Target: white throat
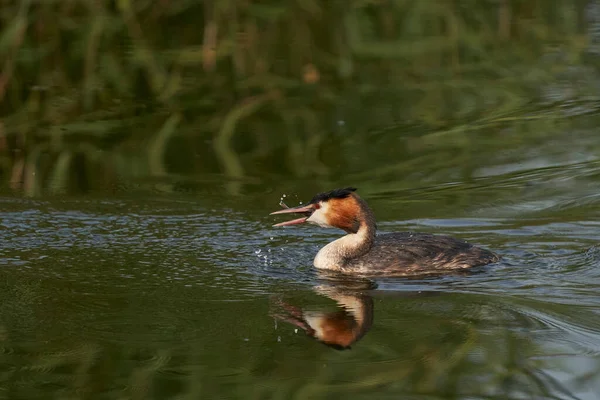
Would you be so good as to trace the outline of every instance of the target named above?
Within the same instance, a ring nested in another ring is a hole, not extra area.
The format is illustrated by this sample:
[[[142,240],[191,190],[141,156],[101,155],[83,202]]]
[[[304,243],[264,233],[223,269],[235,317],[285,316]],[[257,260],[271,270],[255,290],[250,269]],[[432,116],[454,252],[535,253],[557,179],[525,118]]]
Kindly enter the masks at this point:
[[[356,234],[350,233],[324,246],[316,255],[313,263],[316,268],[320,269],[337,270],[342,270],[348,259],[350,259],[362,255],[359,251],[365,242],[369,241],[369,230],[362,226]]]

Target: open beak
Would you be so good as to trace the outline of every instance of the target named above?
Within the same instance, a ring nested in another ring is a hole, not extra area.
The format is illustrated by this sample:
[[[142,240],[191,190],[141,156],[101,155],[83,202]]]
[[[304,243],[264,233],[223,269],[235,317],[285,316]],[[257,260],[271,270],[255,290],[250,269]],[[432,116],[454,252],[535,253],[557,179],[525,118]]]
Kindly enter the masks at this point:
[[[275,227],[287,226],[305,223],[306,221],[314,211],[314,205],[310,204],[309,205],[305,205],[291,208],[287,208],[277,211],[271,213],[270,215],[283,214],[292,213],[301,214],[305,215],[301,218],[288,221],[273,225]]]

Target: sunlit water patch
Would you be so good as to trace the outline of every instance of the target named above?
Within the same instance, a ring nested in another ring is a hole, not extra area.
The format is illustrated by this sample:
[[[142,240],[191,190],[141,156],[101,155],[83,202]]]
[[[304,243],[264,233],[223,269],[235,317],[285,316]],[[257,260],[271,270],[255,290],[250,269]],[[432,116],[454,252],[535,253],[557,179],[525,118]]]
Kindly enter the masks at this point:
[[[96,210],[97,205],[93,203],[71,207],[80,209],[62,210],[49,204],[34,205],[19,200],[14,211],[3,212],[0,221],[0,260],[5,266],[27,272],[38,278],[51,278],[78,284],[96,285],[101,289],[120,286],[148,290],[168,283],[184,286],[212,286],[237,293],[265,291],[266,284],[260,280],[289,275],[288,280],[302,279],[298,263],[282,265],[298,257],[286,258],[284,242],[278,240],[258,222],[250,221],[234,211],[222,210],[218,212],[202,209],[190,204],[159,210],[147,210],[132,204],[121,207],[111,207],[110,203],[103,203],[103,211]],[[281,252],[278,258],[270,252]]]

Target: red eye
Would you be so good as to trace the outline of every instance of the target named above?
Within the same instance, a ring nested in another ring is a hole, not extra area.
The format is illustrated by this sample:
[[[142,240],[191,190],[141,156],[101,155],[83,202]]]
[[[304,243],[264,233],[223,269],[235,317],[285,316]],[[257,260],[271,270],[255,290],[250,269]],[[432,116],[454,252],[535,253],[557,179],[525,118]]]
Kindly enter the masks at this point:
[[[314,208],[316,209],[316,210],[321,208],[320,204],[318,203],[316,203]]]

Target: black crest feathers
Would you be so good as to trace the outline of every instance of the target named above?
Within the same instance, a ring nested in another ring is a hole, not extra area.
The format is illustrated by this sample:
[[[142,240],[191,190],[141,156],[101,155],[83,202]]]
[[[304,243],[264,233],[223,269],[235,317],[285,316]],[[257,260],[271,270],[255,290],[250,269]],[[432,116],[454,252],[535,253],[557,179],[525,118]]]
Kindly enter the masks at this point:
[[[314,204],[336,198],[337,199],[342,199],[350,196],[352,192],[356,191],[357,189],[353,187],[349,187],[341,189],[337,189],[327,192],[320,193],[314,196],[308,204]]]

